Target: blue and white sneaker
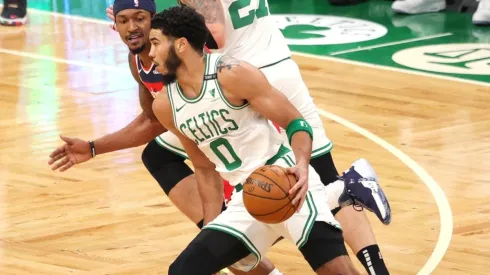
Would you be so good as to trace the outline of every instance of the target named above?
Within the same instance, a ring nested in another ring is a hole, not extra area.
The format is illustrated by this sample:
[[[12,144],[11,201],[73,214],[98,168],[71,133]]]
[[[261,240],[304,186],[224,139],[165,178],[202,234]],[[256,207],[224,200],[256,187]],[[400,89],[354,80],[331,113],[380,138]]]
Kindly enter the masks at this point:
[[[352,167],[345,171],[341,177],[345,184],[345,188],[343,193],[339,199],[339,205],[344,206],[342,205],[354,204],[354,206],[361,206],[376,214],[382,223],[386,225],[390,224],[391,220],[391,209],[387,198],[381,187],[378,183],[378,179],[374,170],[367,160],[361,158],[353,163]]]

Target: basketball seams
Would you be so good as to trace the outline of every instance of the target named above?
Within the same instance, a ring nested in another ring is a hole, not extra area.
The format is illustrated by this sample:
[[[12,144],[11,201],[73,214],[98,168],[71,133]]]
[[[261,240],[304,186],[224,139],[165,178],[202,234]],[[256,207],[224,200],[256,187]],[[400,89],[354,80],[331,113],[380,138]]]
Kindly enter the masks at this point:
[[[286,169],[280,166],[276,166],[278,167],[284,172],[289,183],[290,189],[294,186],[291,182],[287,172]],[[295,210],[295,211],[297,210],[295,205],[293,203],[292,205],[292,200],[289,196],[289,195],[287,196],[291,204]]]
[[[279,198],[275,198],[267,197],[259,195],[258,195],[244,191],[242,191],[248,195],[264,199],[272,200],[276,200],[278,201],[283,200],[287,197]]]
[[[248,177],[258,182],[256,183],[247,181],[244,183],[243,194],[250,197],[250,207],[248,207],[244,199],[245,206],[250,214],[260,221],[267,223],[274,223],[274,224],[283,222],[296,212],[298,206],[291,203],[293,199],[289,193],[295,182],[289,177],[294,176],[287,172],[286,168],[273,164],[270,165],[264,165],[261,169],[257,169]],[[253,185],[257,186],[258,183],[260,188],[269,193],[265,193],[252,190],[248,192],[244,185]],[[260,207],[260,200],[267,200],[271,202],[271,207]],[[270,187],[261,186],[261,184],[267,183],[273,186],[277,186],[276,190],[272,189],[272,193]],[[291,160],[283,157],[282,159],[289,165]],[[275,196],[280,196],[281,192],[285,195],[279,199]],[[287,198],[281,207],[280,201]],[[249,212],[253,209],[260,212],[259,213]],[[287,185],[283,177],[285,175],[287,178]],[[269,213],[263,213],[264,210],[269,210]],[[285,190],[287,187],[289,183],[289,189]],[[273,170],[278,167],[280,169]],[[282,176],[280,171],[283,171]],[[282,184],[278,184],[279,181]],[[253,196],[256,199],[252,199]],[[251,207],[252,209],[247,209]]]
[[[269,213],[260,214],[250,213],[251,215],[256,216],[265,216],[273,214],[278,212],[282,210],[287,206],[288,206],[289,202],[288,202],[281,207],[276,210],[273,211]],[[289,213],[289,210],[288,211]]]
[[[284,189],[282,189],[282,187],[269,177],[261,173],[257,172],[253,172],[252,174],[256,174],[261,176],[267,179],[281,190],[285,195],[285,197],[288,197],[289,196],[288,192],[284,191]]]

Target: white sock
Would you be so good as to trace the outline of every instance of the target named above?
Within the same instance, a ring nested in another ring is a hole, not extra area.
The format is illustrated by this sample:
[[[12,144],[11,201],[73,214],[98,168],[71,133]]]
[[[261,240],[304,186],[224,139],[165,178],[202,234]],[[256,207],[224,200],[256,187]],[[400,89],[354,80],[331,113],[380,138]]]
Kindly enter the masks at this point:
[[[328,200],[328,203],[330,210],[340,207],[339,203],[339,199],[344,190],[345,186],[344,181],[342,180],[336,180],[335,182],[331,183],[325,187],[326,192]]]
[[[270,273],[268,274],[271,275],[283,275],[283,273],[281,273],[277,268],[275,269]]]

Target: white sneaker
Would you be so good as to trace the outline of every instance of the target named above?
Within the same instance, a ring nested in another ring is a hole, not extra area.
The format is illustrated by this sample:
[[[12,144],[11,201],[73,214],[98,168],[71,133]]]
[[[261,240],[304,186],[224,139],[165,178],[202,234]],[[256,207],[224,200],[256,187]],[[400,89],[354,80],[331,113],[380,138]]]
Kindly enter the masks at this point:
[[[445,0],[396,0],[392,5],[392,9],[395,13],[410,14],[416,14],[425,13],[438,12],[446,8],[446,4]]]
[[[479,3],[478,7],[475,13],[473,14],[472,21],[475,25],[490,25],[490,0],[480,0]]]

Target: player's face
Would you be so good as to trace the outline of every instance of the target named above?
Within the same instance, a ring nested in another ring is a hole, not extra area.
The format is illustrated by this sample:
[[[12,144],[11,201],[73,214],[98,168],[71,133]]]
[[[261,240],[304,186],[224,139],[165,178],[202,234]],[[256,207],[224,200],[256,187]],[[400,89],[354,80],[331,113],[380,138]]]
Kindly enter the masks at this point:
[[[182,61],[177,54],[175,49],[175,45],[176,41],[174,39],[170,39],[166,36],[158,29],[152,29],[149,36],[151,47],[149,56],[153,59],[153,63],[157,66],[156,69],[162,74],[165,83],[170,83],[176,81],[176,76],[177,70],[181,64]]]
[[[141,53],[144,49],[148,41],[148,38],[151,26],[151,16],[150,12],[138,9],[127,9],[119,12],[116,16],[116,28],[119,33],[122,40],[128,47],[130,51],[134,54]]]

